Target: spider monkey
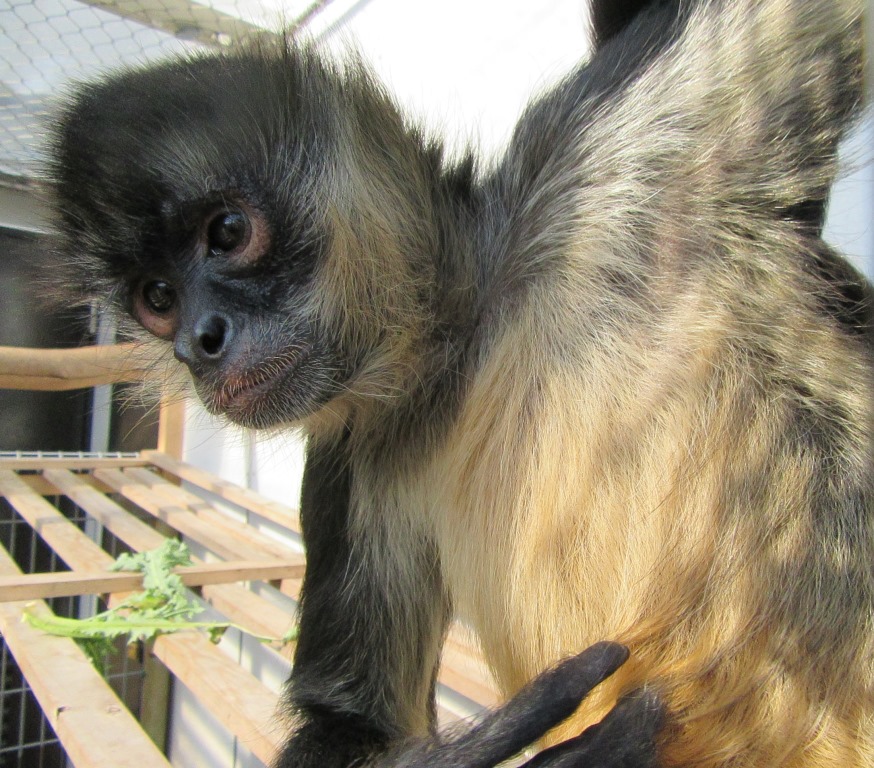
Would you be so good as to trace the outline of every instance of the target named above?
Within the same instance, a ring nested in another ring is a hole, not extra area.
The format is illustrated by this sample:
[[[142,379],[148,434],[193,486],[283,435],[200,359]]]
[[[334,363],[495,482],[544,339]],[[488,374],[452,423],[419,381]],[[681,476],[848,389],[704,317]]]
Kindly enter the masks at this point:
[[[79,85],[58,116],[50,162],[67,284],[129,321],[129,331],[164,360],[178,359],[206,408],[248,428],[302,427],[309,438],[301,510],[308,559],[295,660],[285,699],[297,725],[277,761],[281,768],[492,766],[547,734],[528,768],[643,766],[714,768],[860,768],[874,763],[874,519],[870,446],[872,365],[871,286],[820,239],[823,207],[836,172],[836,145],[860,110],[862,67],[862,0],[595,0],[593,56],[528,105],[499,159],[447,158],[439,141],[407,119],[359,58],[331,59],[314,44],[290,43],[180,58]],[[438,734],[434,722],[434,678],[449,616],[470,623],[509,702],[461,735]]]

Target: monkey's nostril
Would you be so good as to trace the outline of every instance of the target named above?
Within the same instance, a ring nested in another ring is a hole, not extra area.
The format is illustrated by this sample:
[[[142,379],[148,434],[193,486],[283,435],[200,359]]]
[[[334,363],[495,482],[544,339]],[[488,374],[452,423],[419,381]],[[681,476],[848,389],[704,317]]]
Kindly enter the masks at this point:
[[[212,314],[200,318],[194,330],[195,341],[198,348],[205,357],[213,358],[223,355],[230,333],[230,323],[223,315]]]

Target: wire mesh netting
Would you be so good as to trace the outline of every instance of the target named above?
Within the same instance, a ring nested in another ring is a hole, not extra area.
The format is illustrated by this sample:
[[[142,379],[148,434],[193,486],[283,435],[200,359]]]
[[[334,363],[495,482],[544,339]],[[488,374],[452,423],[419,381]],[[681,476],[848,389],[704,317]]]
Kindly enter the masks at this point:
[[[61,768],[67,764],[64,752],[3,638],[0,636],[0,768]],[[53,550],[46,545],[29,524],[19,517],[6,500],[0,499],[0,542],[25,573],[55,572],[67,569]],[[123,642],[118,642],[116,652],[106,659],[106,678],[112,688],[133,713],[139,713],[142,702],[144,670],[142,655],[127,653]],[[130,551],[122,542],[87,518],[84,512],[66,499],[56,496],[51,500],[63,514],[114,556]],[[103,603],[89,596],[52,598],[47,601],[55,615],[67,617],[80,617],[105,608]]]
[[[62,96],[66,84],[116,67],[145,62],[174,53],[207,47],[231,45],[253,36],[273,35],[306,27],[308,33],[318,36],[339,24],[360,3],[350,0],[205,0],[197,3],[186,0],[97,0],[88,3],[71,0],[0,0],[0,175],[25,179],[39,175],[42,143],[48,115]]]

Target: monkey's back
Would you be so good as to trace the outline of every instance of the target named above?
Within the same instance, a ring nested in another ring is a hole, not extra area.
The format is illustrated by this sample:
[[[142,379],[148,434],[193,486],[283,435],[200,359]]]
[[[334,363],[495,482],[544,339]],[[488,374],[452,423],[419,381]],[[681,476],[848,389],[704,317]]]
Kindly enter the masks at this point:
[[[813,307],[812,278],[797,271],[802,288],[787,289],[784,274],[770,285],[737,283],[733,296],[720,281],[690,279],[647,325],[613,324],[561,341],[521,322],[500,339],[465,404],[460,421],[438,463],[435,478],[458,477],[457,484],[443,485],[436,524],[447,582],[459,608],[474,623],[503,686],[513,692],[547,663],[605,637],[618,637],[632,646],[632,659],[599,694],[581,720],[601,712],[618,692],[651,683],[664,692],[677,729],[665,737],[669,765],[869,765],[871,756],[874,519],[870,468],[871,378],[870,342]],[[579,719],[562,730],[566,737],[579,728]]]
[[[559,734],[567,738],[607,709],[618,694],[649,683],[663,691],[671,714],[663,755],[670,766],[867,766],[874,762],[874,504],[871,467],[872,381],[871,290],[796,214],[806,199],[818,198],[835,172],[834,149],[860,85],[860,4],[842,3],[780,9],[737,2],[716,20],[694,13],[682,37],[631,84],[575,108],[580,127],[535,146],[537,127],[561,125],[570,96],[560,90],[529,110],[494,185],[508,214],[490,317],[499,330],[489,337],[450,435],[434,461],[435,535],[451,595],[476,628],[503,687],[513,692],[551,661],[603,638],[620,638],[632,647],[632,659]]]

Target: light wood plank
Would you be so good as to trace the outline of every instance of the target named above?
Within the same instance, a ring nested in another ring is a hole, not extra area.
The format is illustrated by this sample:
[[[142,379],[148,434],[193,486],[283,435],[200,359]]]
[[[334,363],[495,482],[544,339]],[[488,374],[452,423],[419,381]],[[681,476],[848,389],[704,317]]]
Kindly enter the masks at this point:
[[[42,599],[90,594],[104,594],[143,590],[142,574],[125,572],[95,573],[56,572],[33,574],[11,577],[0,577],[0,602]],[[238,561],[203,564],[172,569],[187,587],[200,587],[204,585],[246,581],[267,581],[285,578],[300,578],[305,568],[304,560],[299,555],[295,561],[265,562]]]
[[[183,450],[186,405],[183,399],[171,400],[165,397],[161,402],[159,414],[159,428],[157,444],[158,451],[171,456],[177,459],[181,458]]]
[[[133,549],[139,551],[157,548],[163,544],[165,537],[89,484],[86,479],[67,470],[54,468],[43,471],[43,478],[57,489],[59,493],[68,497],[88,514]]]
[[[150,488],[135,478],[114,470],[96,470],[95,476],[143,510],[169,525],[184,535],[189,537],[220,557],[227,559],[257,559],[261,553],[257,549],[237,540],[233,534],[222,527],[218,527],[202,519],[183,506],[162,499],[154,494]]]
[[[257,680],[216,647],[201,633],[181,632],[176,634],[160,636],[155,641],[154,652],[182,683],[192,692],[229,732],[233,734],[266,765],[270,765],[285,736],[276,719],[280,696]]]
[[[85,571],[98,572],[106,571],[113,562],[113,558],[81,531],[52,505],[36,493],[10,470],[0,470],[0,495],[5,496],[9,503],[31,526],[68,566]]]
[[[21,471],[34,470],[38,471],[48,468],[62,468],[72,470],[89,470],[97,468],[118,468],[127,467],[146,466],[150,463],[140,456],[108,457],[97,454],[91,456],[85,455],[38,456],[0,457],[0,469]]]
[[[161,477],[148,468],[133,468],[123,472],[125,477],[133,477],[151,490],[157,498],[165,500],[170,504],[190,510],[213,527],[217,527],[230,533],[239,544],[245,544],[250,551],[257,552],[262,556],[270,556],[283,559],[289,551],[289,547],[268,537],[252,526],[234,519],[199,496]],[[242,548],[237,556],[243,556]]]
[[[171,457],[156,451],[143,451],[142,456],[164,471],[252,512],[290,530],[300,533],[299,515],[296,508],[271,500],[251,489],[244,488],[216,476],[202,469],[185,464]]]
[[[72,640],[43,633],[20,621],[26,603],[12,602],[0,604],[0,632],[73,765],[77,768],[170,768],[170,764],[139,726],[134,718]],[[5,550],[0,547],[0,575],[6,578],[22,574]],[[44,603],[31,604],[31,610],[45,614],[51,612]]]
[[[140,551],[160,546],[164,537],[92,487],[84,478],[64,470],[48,470],[43,474],[56,488],[98,521],[133,550]],[[240,585],[232,584],[207,585],[202,588],[202,597],[210,604],[233,621],[259,635],[277,637],[283,636],[293,624],[292,617],[269,601]],[[194,562],[201,562],[196,558],[192,558]]]

